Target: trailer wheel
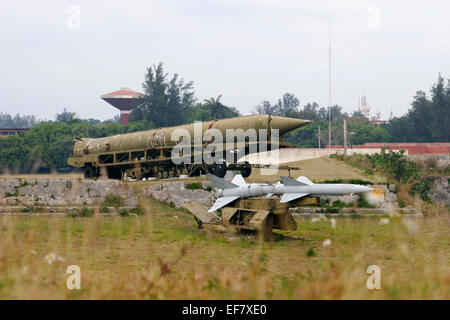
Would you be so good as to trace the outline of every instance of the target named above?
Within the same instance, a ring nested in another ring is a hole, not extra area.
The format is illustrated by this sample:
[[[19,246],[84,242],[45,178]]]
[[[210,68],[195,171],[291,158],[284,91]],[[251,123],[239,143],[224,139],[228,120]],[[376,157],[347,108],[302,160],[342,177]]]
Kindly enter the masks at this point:
[[[92,167],[93,166],[88,166],[84,168],[84,178],[88,179],[92,178],[96,176],[96,168]]]
[[[107,168],[107,175],[109,179],[115,179],[119,180],[122,179],[122,173],[120,169],[112,168]]]
[[[251,166],[247,166],[243,168],[242,169],[241,171],[242,177],[246,178],[250,176],[251,174],[252,169]],[[245,161],[244,163],[249,165],[249,162]]]
[[[218,177],[222,178],[226,175],[227,169],[227,167],[225,163],[217,163],[213,166],[212,171],[212,173]]]

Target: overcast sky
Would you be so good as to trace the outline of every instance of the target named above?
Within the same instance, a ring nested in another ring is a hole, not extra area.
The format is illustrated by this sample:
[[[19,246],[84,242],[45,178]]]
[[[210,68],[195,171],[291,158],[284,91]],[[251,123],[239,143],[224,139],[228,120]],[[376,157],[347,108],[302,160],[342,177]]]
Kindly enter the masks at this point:
[[[65,107],[83,118],[110,119],[119,112],[98,97],[103,94],[126,86],[141,92],[145,68],[162,61],[168,73],[177,73],[187,81],[194,81],[196,96],[199,100],[222,95],[222,102],[247,114],[262,100],[276,101],[284,92],[293,92],[303,104],[315,101],[321,106],[328,105],[328,16],[332,21],[332,103],[340,105],[348,112],[355,111],[359,95],[366,95],[374,116],[377,110],[382,113],[382,118],[388,118],[391,108],[396,117],[406,112],[417,90],[428,91],[440,72],[446,78],[450,76],[450,1],[280,1],[235,0],[145,1],[4,1],[0,5],[0,112],[32,114],[42,119],[51,119]]]

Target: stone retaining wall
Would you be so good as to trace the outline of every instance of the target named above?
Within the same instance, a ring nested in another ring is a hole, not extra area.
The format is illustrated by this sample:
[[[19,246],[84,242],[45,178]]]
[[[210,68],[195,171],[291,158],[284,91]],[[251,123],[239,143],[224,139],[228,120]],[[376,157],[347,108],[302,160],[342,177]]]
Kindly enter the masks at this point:
[[[134,194],[133,189],[126,184],[115,180],[96,180],[70,179],[50,180],[52,179],[0,179],[0,205],[18,205],[41,206],[45,205],[50,206],[75,205],[91,205],[100,204],[108,194],[119,195],[124,198],[125,206],[129,206],[133,207],[137,206],[138,201]]]

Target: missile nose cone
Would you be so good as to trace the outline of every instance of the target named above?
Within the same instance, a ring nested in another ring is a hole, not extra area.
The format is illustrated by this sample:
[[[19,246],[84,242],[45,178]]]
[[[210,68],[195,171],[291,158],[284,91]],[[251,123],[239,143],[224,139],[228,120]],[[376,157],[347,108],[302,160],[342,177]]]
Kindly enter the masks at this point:
[[[276,116],[271,116],[271,125],[272,129],[277,129],[280,131],[280,135],[282,135],[293,130],[303,126],[312,122],[313,121],[300,119],[291,118]]]
[[[362,193],[370,191],[374,190],[373,189],[369,187],[360,185],[357,185],[353,187],[354,191],[353,193]]]

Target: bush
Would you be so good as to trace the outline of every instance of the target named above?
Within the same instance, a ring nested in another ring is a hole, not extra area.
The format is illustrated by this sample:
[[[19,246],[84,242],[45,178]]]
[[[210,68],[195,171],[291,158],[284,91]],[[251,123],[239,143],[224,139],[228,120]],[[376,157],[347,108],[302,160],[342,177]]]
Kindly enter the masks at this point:
[[[186,189],[192,190],[201,189],[202,187],[201,183],[199,182],[194,182],[196,183],[191,183],[186,185]]]
[[[332,207],[328,207],[330,208],[326,208],[325,213],[339,213],[340,210],[338,208]]]
[[[84,206],[80,213],[80,216],[83,217],[89,217],[93,215],[93,214],[92,210],[89,209],[85,207]]]
[[[124,217],[129,216],[129,214],[128,210],[124,209],[121,209],[119,212],[119,216]]]
[[[373,208],[373,206],[368,203],[361,194],[359,194],[358,203],[358,207],[363,208]]]
[[[131,213],[133,213],[139,215],[144,215],[144,212],[141,207],[138,206],[134,208],[129,211]]]
[[[411,189],[409,190],[409,194],[414,195],[418,194],[419,196],[420,194],[421,199],[425,201],[431,201],[431,200],[428,195],[428,193],[430,190],[434,181],[434,177],[425,177],[412,185]]]
[[[334,179],[330,180],[324,180],[323,183],[346,183],[353,184],[368,185],[372,185],[374,184],[370,181],[359,179]]]
[[[115,195],[110,193],[105,196],[105,200],[102,202],[101,206],[104,207],[120,207],[124,205],[124,199],[119,195]]]

